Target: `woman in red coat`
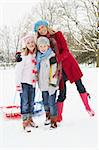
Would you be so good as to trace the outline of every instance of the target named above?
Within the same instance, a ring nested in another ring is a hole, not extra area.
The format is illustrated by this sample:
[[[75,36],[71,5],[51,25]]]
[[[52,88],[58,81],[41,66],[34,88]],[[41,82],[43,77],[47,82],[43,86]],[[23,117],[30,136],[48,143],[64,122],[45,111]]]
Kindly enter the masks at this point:
[[[62,64],[62,79],[60,80],[59,87],[59,94],[57,102],[58,113],[58,117],[57,121],[60,122],[62,121],[62,114],[64,101],[66,97],[66,82],[68,79],[71,83],[75,82],[76,86],[81,98],[84,105],[86,109],[90,116],[94,116],[95,114],[93,110],[90,107],[88,103],[88,93],[87,93],[85,88],[83,84],[82,85],[81,77],[83,76],[82,71],[81,71],[77,62],[69,50],[68,47],[67,43],[61,31],[56,32],[52,30],[48,27],[48,25],[47,21],[43,20],[39,20],[41,21],[37,21],[34,26],[34,30],[37,34],[37,39],[40,36],[45,36],[50,39],[52,49],[55,51],[56,55],[57,62]]]

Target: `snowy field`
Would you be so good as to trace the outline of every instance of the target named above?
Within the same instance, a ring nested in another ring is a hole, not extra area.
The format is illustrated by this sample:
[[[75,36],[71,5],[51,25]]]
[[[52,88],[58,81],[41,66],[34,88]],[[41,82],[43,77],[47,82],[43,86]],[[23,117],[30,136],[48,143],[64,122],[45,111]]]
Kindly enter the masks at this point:
[[[34,117],[35,122],[38,123],[39,127],[38,129],[33,128],[31,133],[25,133],[22,128],[22,123],[21,119],[17,120],[10,120],[4,119],[2,111],[0,109],[0,150],[57,150],[98,150],[99,142],[98,131],[99,133],[98,126],[98,113],[99,115],[98,109],[99,109],[98,105],[98,101],[99,95],[98,96],[99,88],[99,69],[95,68],[82,67],[82,70],[84,74],[82,80],[87,90],[90,94],[91,96],[91,100],[89,100],[89,102],[92,108],[95,112],[96,113],[95,117],[90,118],[87,112],[86,112],[76,88],[75,84],[71,84],[67,81],[67,98],[65,101],[63,116],[63,121],[61,125],[61,126],[54,130],[49,130],[49,127],[44,127],[43,122],[44,124],[45,117],[44,112],[42,115]],[[0,106],[4,106],[8,105],[19,104],[20,100],[17,93],[17,99],[14,98],[15,92],[15,78],[14,69],[8,69],[6,70],[0,70]]]

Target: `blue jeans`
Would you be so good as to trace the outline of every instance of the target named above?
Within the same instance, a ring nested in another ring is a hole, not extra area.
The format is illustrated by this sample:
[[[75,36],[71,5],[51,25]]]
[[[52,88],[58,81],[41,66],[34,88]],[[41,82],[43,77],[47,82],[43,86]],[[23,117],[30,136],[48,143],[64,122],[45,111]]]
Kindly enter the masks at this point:
[[[52,117],[57,116],[57,112],[56,99],[56,91],[53,95],[49,95],[48,91],[44,91],[43,90],[42,95],[44,106],[45,112],[50,112],[50,117]]]
[[[33,86],[26,83],[22,83],[22,93],[20,93],[21,103],[21,114],[27,114],[25,115],[30,114],[32,115],[34,110],[34,104],[35,92],[35,88],[33,88]]]

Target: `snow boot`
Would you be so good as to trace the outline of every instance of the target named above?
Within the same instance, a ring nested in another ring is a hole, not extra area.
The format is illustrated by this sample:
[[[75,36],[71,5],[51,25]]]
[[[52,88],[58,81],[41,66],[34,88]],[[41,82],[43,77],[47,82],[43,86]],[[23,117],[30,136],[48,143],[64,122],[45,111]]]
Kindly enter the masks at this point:
[[[27,132],[31,132],[29,120],[24,120],[22,124],[23,124],[23,129]]]
[[[50,112],[46,112],[46,119],[44,125],[47,125],[51,124],[50,116]]]
[[[29,123],[31,127],[38,128],[38,125],[35,124],[31,116],[29,119]]]
[[[51,124],[50,129],[58,128],[57,127],[57,116],[53,117],[51,119]]]
[[[88,103],[88,94],[86,93],[80,93],[80,96],[87,111],[90,116],[94,116],[95,114],[96,113],[92,110],[91,109]]]
[[[57,102],[57,116],[58,114],[57,118],[57,122],[61,122],[62,120],[62,115],[64,102]]]

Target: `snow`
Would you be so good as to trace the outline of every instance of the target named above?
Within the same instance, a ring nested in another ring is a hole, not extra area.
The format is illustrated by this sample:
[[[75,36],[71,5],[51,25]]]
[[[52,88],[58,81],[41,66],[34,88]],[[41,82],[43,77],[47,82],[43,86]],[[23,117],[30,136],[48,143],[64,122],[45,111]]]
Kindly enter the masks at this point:
[[[18,120],[4,119],[2,111],[0,109],[0,150],[21,150],[26,149],[33,150],[50,150],[48,149],[55,150],[88,150],[98,150],[99,146],[98,137],[98,104],[98,98],[99,78],[98,80],[99,74],[99,69],[94,67],[90,68],[86,67],[82,67],[82,72],[83,70],[84,75],[82,79],[83,83],[90,94],[92,99],[88,101],[96,114],[95,117],[88,117],[90,116],[86,112],[76,88],[75,84],[71,84],[67,81],[67,98],[64,103],[63,120],[62,124],[56,129],[54,130],[49,130],[49,127],[46,127],[42,124],[44,124],[45,117],[44,112],[43,114],[38,116],[34,116],[34,121],[40,126],[37,129],[33,128],[31,133],[25,133],[22,128],[22,120],[20,119]],[[14,104],[18,104],[20,103],[20,99],[18,95],[18,93],[16,99],[14,98],[15,92],[15,78],[14,69],[12,68],[13,69],[0,70],[0,106],[4,106]],[[41,100],[41,95],[36,94],[39,96],[35,99],[37,99],[40,97]],[[38,90],[37,93],[39,92]]]

